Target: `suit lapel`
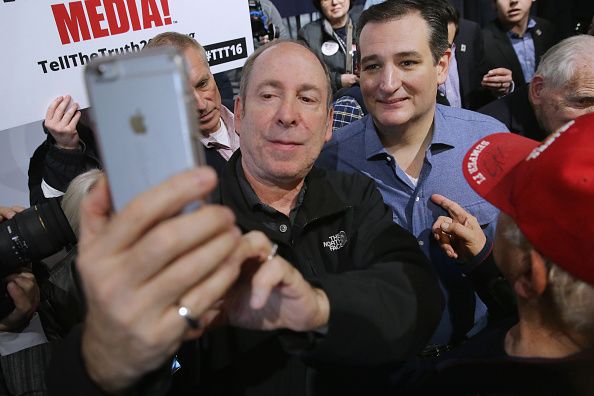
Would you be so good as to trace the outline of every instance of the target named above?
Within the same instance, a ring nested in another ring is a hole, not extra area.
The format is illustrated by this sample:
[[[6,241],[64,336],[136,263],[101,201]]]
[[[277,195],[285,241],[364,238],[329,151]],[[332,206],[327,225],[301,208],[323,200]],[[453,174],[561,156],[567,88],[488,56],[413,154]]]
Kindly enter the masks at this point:
[[[494,45],[496,50],[498,50],[505,60],[507,60],[511,66],[512,73],[515,81],[524,81],[522,69],[512,45],[510,40],[505,31],[494,26],[490,27],[494,35],[495,40]]]
[[[532,32],[532,38],[534,43],[535,53],[535,61],[537,67],[539,63],[540,58],[545,51],[544,47],[543,38],[543,32],[539,23],[536,20],[536,24]]]

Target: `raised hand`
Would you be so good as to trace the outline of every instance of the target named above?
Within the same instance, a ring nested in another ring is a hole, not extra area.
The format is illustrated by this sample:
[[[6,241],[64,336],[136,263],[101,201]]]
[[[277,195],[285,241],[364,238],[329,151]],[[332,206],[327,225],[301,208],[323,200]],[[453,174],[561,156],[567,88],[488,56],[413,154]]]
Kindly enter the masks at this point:
[[[77,130],[77,125],[81,115],[78,103],[75,103],[69,95],[56,98],[50,105],[47,110],[44,122],[44,125],[55,140],[58,147],[65,149],[76,149],[79,145],[79,136]]]
[[[468,213],[459,205],[455,202],[439,194],[433,194],[430,199],[448,212],[449,216],[440,216],[432,226],[432,230],[434,237],[438,242],[440,247],[449,257],[465,261],[469,261],[481,252],[486,242],[486,237],[479,224],[476,218]]]

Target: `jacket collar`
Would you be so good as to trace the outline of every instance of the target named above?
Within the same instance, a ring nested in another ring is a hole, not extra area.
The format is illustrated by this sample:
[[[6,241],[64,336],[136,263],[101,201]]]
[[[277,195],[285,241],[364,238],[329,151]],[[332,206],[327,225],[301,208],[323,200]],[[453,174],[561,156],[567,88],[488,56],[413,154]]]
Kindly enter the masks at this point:
[[[314,167],[306,177],[305,182],[307,189],[300,209],[295,219],[295,225],[304,228],[309,224],[318,220],[347,210],[350,206],[327,179],[327,171]],[[264,230],[263,226],[250,215],[253,211],[252,203],[244,196],[236,170],[237,163],[241,160],[241,151],[237,150],[226,165],[221,176],[219,186],[214,196],[216,201],[231,208],[234,212],[240,225],[246,229],[255,230]]]

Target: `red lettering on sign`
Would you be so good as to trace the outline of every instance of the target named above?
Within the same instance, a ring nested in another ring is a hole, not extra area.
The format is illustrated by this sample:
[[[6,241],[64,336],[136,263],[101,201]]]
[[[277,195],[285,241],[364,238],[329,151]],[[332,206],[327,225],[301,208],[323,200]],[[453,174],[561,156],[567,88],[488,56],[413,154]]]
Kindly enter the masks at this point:
[[[169,8],[168,0],[160,0],[160,9],[156,0],[140,0],[141,10],[140,14],[135,0],[79,0],[68,3],[51,5],[52,10],[62,44],[65,44],[129,32],[131,27],[134,31],[167,25],[172,23]]]
[[[167,25],[171,24],[171,20],[168,2],[168,0],[161,0],[161,6],[163,11],[164,23]]]
[[[78,42],[82,40],[88,40],[91,38],[82,2],[69,3],[70,13],[67,9],[65,4],[57,4],[51,5],[52,10],[62,44],[69,44],[71,41]]]
[[[138,12],[135,0],[127,0],[128,8],[130,12],[130,17],[132,25],[133,30],[136,31],[140,30],[141,28]]]
[[[163,24],[155,0],[142,0],[141,3],[143,23],[143,29],[147,29],[152,27],[151,24],[153,23],[157,26],[162,26]]]
[[[124,0],[104,0],[104,8],[108,23],[110,34],[114,35],[124,33],[130,30],[130,25],[128,20],[125,16],[127,15],[126,5]]]
[[[101,0],[85,0],[85,4],[90,25],[93,33],[93,37],[96,38],[108,36],[110,34],[108,29],[101,28],[101,23],[105,18],[105,16],[97,11],[97,7],[102,7]]]

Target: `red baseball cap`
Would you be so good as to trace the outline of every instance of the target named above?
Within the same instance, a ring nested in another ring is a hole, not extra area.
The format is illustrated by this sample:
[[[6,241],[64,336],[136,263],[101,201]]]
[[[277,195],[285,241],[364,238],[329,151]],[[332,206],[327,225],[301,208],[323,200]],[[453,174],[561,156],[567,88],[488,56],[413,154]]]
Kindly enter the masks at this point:
[[[486,137],[475,143],[465,157],[463,163],[463,172],[470,186],[480,195],[511,217],[534,247],[545,256],[576,277],[594,285],[594,112],[567,124],[551,135],[542,143],[511,133],[497,133]]]

